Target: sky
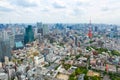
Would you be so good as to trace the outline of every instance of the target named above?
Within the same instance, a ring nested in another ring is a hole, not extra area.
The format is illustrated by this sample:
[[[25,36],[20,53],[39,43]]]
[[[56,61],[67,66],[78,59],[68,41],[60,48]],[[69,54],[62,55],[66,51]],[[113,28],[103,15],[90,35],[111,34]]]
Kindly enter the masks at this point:
[[[92,23],[101,23],[112,24],[116,24],[120,25],[120,0],[0,0],[0,23],[34,23],[38,22],[49,23],[89,23],[89,22],[91,18]]]

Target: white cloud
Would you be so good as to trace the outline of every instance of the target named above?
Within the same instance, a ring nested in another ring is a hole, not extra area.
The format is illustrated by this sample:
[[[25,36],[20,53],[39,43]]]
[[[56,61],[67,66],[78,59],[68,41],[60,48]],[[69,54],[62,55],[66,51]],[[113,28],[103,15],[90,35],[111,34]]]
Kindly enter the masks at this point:
[[[108,23],[108,24],[112,23],[116,24],[120,24],[119,22],[120,16],[119,11],[120,13],[120,1],[118,0],[0,0],[0,17],[5,18],[3,19],[0,18],[0,22],[8,22],[9,20],[9,19],[13,22],[35,22],[39,21],[48,22],[56,22],[75,23],[88,22],[90,17],[92,18],[92,22],[97,23]]]

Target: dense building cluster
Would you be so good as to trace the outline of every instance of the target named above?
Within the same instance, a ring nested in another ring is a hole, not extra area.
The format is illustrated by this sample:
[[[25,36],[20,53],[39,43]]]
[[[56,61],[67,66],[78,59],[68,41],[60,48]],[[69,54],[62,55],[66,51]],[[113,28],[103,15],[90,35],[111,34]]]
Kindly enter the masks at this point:
[[[40,22],[36,24],[0,24],[0,80],[116,80],[114,79],[119,80],[120,78],[120,26],[115,25],[97,24],[59,24],[61,23],[53,24],[44,24]]]

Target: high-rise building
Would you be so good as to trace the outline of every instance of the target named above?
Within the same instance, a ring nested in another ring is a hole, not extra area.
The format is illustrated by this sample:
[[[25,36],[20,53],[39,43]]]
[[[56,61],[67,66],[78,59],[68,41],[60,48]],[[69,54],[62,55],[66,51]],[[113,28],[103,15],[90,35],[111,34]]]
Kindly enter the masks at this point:
[[[23,43],[24,45],[24,34],[17,34],[15,35],[14,44],[14,48],[16,49],[20,49],[24,47]]]
[[[38,33],[38,38],[40,44],[41,42],[42,44],[43,38],[40,33],[39,35]]]
[[[43,26],[41,22],[39,23],[37,23],[37,28],[38,28],[37,32],[42,35],[43,35]]]
[[[15,42],[20,42],[18,41],[24,42],[24,34],[16,34],[15,37]]]
[[[25,30],[24,43],[25,44],[29,42],[35,41],[34,40],[34,33],[31,25],[28,25],[28,26]]]
[[[0,30],[0,39],[2,39],[2,30]]]
[[[118,30],[117,31],[117,26],[116,26],[112,28],[111,29],[110,34],[110,38],[117,38],[117,34]]]
[[[96,25],[94,31],[97,32],[98,32],[98,27]]]
[[[9,58],[11,58],[11,52],[10,41],[8,40],[0,40],[0,61],[4,62],[4,57],[7,56]]]
[[[14,47],[14,43],[15,37],[13,34],[10,34],[9,37],[10,43],[10,47],[13,48]]]
[[[38,36],[38,28],[34,28],[34,38],[37,38]]]
[[[61,30],[65,29],[64,28],[62,24],[57,23],[56,25],[55,23],[55,28]]]
[[[48,26],[49,25],[43,24],[43,36],[47,34],[48,34],[49,31]]]
[[[110,34],[110,38],[114,38],[114,31],[111,31]]]
[[[38,29],[42,28],[42,22],[38,22],[37,24],[37,28],[40,28]]]
[[[2,39],[5,40],[9,39],[8,34],[6,30],[3,30],[2,33]]]

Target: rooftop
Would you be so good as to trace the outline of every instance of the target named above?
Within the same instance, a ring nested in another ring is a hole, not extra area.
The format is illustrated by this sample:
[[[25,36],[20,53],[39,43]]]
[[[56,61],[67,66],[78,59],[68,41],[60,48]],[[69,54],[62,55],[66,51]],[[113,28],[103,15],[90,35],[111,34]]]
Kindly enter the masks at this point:
[[[19,42],[15,42],[16,49],[17,48],[19,48],[23,47],[23,44],[20,40]]]

